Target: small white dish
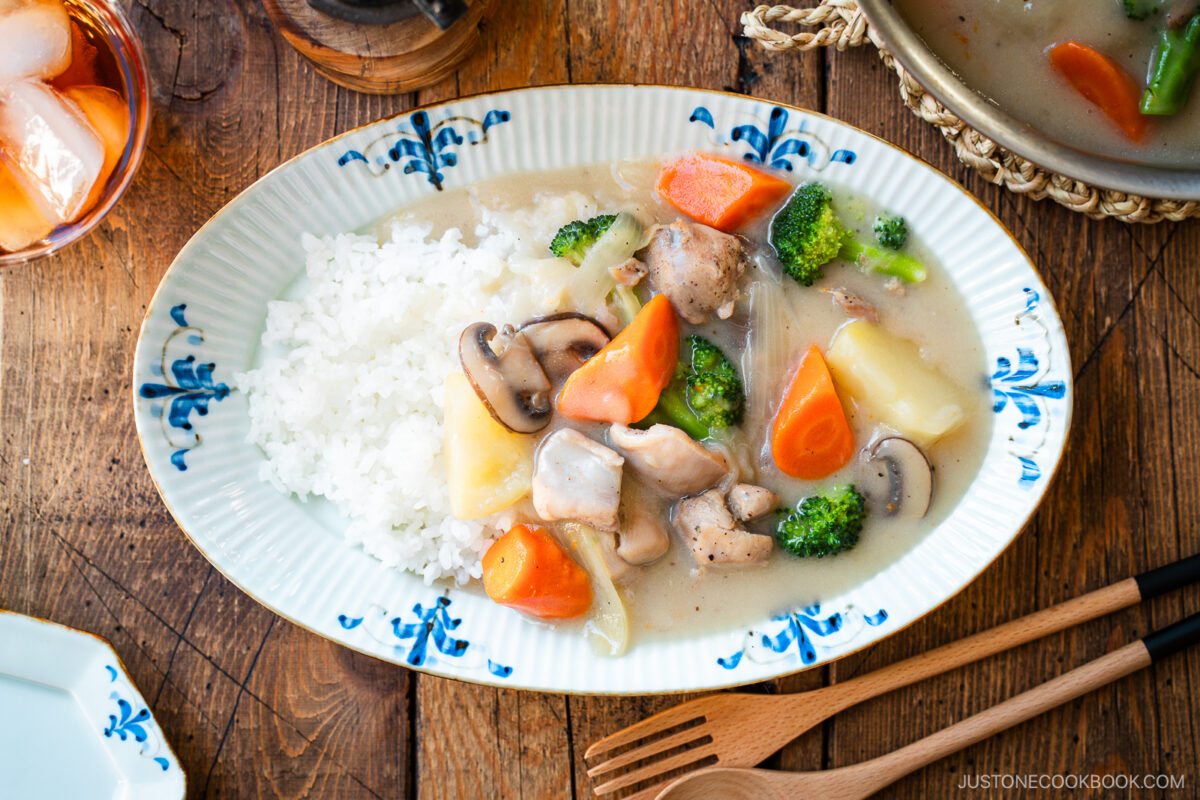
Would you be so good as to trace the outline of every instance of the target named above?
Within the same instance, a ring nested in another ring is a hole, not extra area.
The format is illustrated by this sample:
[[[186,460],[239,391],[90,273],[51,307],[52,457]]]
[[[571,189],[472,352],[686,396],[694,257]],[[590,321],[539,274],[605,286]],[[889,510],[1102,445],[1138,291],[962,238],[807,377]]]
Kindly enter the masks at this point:
[[[765,100],[719,92],[652,86],[571,86],[534,88],[458,99],[379,121],[335,137],[273,170],[214,216],[185,246],[163,279],[143,321],[133,367],[134,416],[144,456],[165,503],[183,530],[225,576],[266,606],[312,632],[379,658],[442,676],[512,688],[594,694],[637,694],[703,690],[763,681],[828,662],[882,639],[932,611],[972,581],[1014,540],[1037,506],[1063,453],[1071,414],[1071,366],[1063,328],[1048,291],[1014,238],[978,201],[950,179],[891,144],[827,116]],[[344,540],[341,520],[325,506],[282,494],[258,477],[264,454],[248,442],[248,407],[232,376],[255,365],[269,302],[281,296],[304,269],[301,234],[325,235],[363,229],[408,203],[497,175],[675,153],[700,148],[828,181],[889,208],[904,209],[911,229],[946,271],[981,336],[995,411],[984,462],[962,501],[944,521],[895,561],[843,592],[807,607],[766,609],[754,626],[637,642],[623,658],[600,657],[578,632],[538,625],[472,591],[424,583],[419,577],[390,568]]]
[[[185,777],[173,752],[111,646],[100,637],[40,619],[0,610],[0,705],[8,721],[0,730],[0,795],[8,800],[48,800],[55,797],[76,800],[174,800],[185,795]]]

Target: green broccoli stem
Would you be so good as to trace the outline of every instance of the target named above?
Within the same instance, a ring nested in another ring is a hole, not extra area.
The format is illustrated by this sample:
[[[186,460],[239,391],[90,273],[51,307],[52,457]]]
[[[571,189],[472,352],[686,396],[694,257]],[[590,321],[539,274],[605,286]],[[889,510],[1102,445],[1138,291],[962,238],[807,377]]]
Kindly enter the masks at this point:
[[[658,403],[648,416],[633,426],[644,429],[654,424],[665,424],[680,428],[692,438],[698,440],[708,438],[711,432],[708,426],[701,421],[687,402],[683,385],[674,380],[661,394]]]
[[[1161,34],[1147,86],[1140,105],[1141,114],[1148,115],[1170,116],[1180,112],[1187,101],[1200,64],[1200,14],[1196,13],[1182,26],[1165,28]]]
[[[857,264],[861,267],[882,274],[896,277],[912,284],[925,280],[927,273],[926,267],[914,258],[904,253],[886,251],[872,246],[866,245],[848,236],[838,255],[844,260]]]

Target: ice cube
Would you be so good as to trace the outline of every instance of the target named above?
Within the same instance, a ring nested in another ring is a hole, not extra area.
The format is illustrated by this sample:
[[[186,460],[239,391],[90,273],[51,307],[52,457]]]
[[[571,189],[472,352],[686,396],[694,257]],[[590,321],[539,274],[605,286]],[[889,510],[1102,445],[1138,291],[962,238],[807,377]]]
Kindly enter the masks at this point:
[[[29,77],[51,78],[65,71],[71,63],[71,22],[62,0],[0,0],[0,82]]]
[[[40,82],[18,81],[6,86],[0,86],[0,146],[12,160],[24,181],[36,191],[42,204],[58,222],[70,222],[83,211],[90,192],[104,166],[104,147],[99,137],[75,106],[67,102],[51,89]]]
[[[128,142],[130,123],[128,104],[116,91],[103,86],[75,86],[62,92],[63,97],[78,106],[91,126],[99,136],[104,148],[103,165],[84,208],[91,208],[99,197],[106,182],[124,153]]]
[[[89,39],[77,20],[71,19],[71,54],[69,67],[50,82],[53,87],[61,91],[72,86],[97,84],[102,82],[99,77],[99,50]]]
[[[29,194],[10,163],[0,154],[0,250],[13,251],[20,250],[48,235],[56,225]]]

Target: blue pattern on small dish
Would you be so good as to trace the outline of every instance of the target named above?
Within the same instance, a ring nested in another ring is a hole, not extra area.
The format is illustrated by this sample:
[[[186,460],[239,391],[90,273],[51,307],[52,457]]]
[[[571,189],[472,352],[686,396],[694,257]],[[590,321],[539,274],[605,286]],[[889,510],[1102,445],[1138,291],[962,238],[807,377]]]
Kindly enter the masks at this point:
[[[171,352],[181,341],[190,347],[200,347],[204,341],[203,330],[189,325],[185,316],[186,304],[182,303],[171,307],[170,316],[177,326],[163,343],[161,361],[150,368],[154,374],[163,378],[163,382],[144,382],[139,389],[139,396],[146,399],[164,401],[151,403],[150,414],[162,420],[164,436],[174,451],[170,456],[170,461],[178,471],[186,471],[185,455],[200,443],[200,435],[195,432],[191,417],[194,411],[199,418],[208,414],[210,401],[223,401],[231,392],[229,385],[214,381],[215,362],[198,363],[194,353],[171,359]],[[169,405],[164,410],[165,398],[170,398]]]
[[[743,156],[745,160],[792,172],[794,159],[802,159],[811,169],[820,170],[831,163],[853,164],[858,159],[855,151],[843,147],[830,152],[830,147],[807,127],[807,120],[803,119],[796,128],[788,129],[789,111],[777,105],[770,110],[765,128],[753,123],[745,123],[731,127],[728,139],[718,133],[715,143],[725,147],[741,141],[750,148]],[[688,121],[701,123],[717,131],[713,115],[706,106],[697,106],[691,114]]]
[[[425,175],[428,182],[439,191],[443,191],[444,169],[456,166],[459,157],[449,148],[462,146],[465,140],[471,146],[488,142],[488,129],[511,120],[511,113],[506,110],[490,110],[482,119],[453,115],[448,109],[439,123],[432,123],[428,112],[420,111],[413,114],[409,120],[396,122],[396,130],[379,137],[362,149],[349,149],[336,159],[339,166],[344,167],[356,162],[363,162],[374,177],[382,175],[395,163],[403,162],[403,174],[417,173]],[[456,126],[464,126],[465,136]]]
[[[420,667],[437,663],[436,653],[459,660],[466,667],[480,667],[485,665],[473,659],[464,659],[468,652],[482,654],[481,645],[473,645],[464,638],[456,638],[448,632],[457,630],[462,623],[462,618],[452,618],[447,610],[452,602],[449,596],[441,595],[427,608],[418,602],[412,609],[416,620],[406,621],[401,615],[387,619],[386,624],[392,637],[403,642],[412,641],[408,646],[392,644],[378,624],[389,616],[381,606],[372,606],[372,613],[356,617],[339,614],[336,620],[342,629],[351,630],[362,627],[368,636],[378,642],[391,646],[397,655],[403,655],[405,662],[414,667]],[[487,657],[485,666],[491,674],[501,678],[508,678],[514,669]],[[432,642],[433,652],[428,648]]]
[[[1016,360],[1003,356],[996,358],[996,369],[990,379],[994,397],[993,412],[999,415],[1010,407],[1022,417],[1016,425],[1018,433],[1012,437],[1009,450],[1022,468],[1018,482],[1025,488],[1032,486],[1043,474],[1036,458],[1045,442],[1045,433],[1049,426],[1048,401],[1061,401],[1067,394],[1065,380],[1051,377],[1050,350],[1044,347],[1049,332],[1040,314],[1040,294],[1033,289],[1026,287],[1022,290],[1024,309],[1016,315],[1015,324],[1032,328],[1028,344],[1015,346]]]
[[[785,623],[773,634],[752,630],[746,632],[742,648],[728,656],[716,658],[717,663],[726,670],[734,669],[742,663],[743,657],[762,663],[785,657],[794,645],[801,663],[805,666],[814,664],[818,657],[817,646],[841,645],[857,636],[865,627],[877,627],[887,620],[888,614],[882,607],[875,614],[868,614],[851,605],[822,618],[819,603],[801,609],[782,613],[772,617],[772,621]],[[836,634],[836,641],[830,641]]]
[[[139,754],[151,758],[165,773],[170,768],[171,760],[159,754],[163,746],[162,736],[148,708],[144,706],[135,713],[133,704],[121,696],[120,691],[114,690],[109,693],[109,698],[117,703],[117,713],[108,715],[108,723],[103,729],[103,735],[108,738],[117,737],[123,742],[129,740],[140,745]],[[121,673],[113,666],[106,664],[105,668],[111,683],[116,683]]]

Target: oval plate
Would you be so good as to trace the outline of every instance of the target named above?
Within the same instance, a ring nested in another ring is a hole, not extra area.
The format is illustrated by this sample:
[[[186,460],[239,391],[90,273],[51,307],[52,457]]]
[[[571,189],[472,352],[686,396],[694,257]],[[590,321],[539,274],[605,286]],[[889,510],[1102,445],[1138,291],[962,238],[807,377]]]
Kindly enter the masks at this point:
[[[171,513],[200,550],[225,576],[273,611],[320,635],[380,658],[438,675],[500,686],[572,693],[619,694],[692,691],[762,681],[826,662],[879,640],[918,619],[961,590],[1014,540],[1042,497],[1063,450],[1071,412],[1071,369],[1062,326],[1047,291],[1023,251],[995,218],[956,183],[890,144],[820,114],[737,95],[666,87],[578,86],[530,89],[459,99],[374,123],[332,139],[273,170],[217,213],[185,246],[160,284],[142,326],[134,364],[133,387],[137,429],[150,471]],[[638,643],[622,659],[600,658],[580,635],[536,625],[476,594],[434,585],[390,568],[344,541],[334,521],[258,479],[263,453],[247,442],[247,400],[232,387],[232,375],[249,368],[256,356],[268,306],[304,268],[301,233],[332,234],[360,228],[423,196],[504,173],[657,155],[694,148],[723,150],[732,156],[827,179],[889,207],[907,209],[910,227],[950,274],[981,334],[995,398],[993,430],[981,471],[950,516],[897,561],[840,596],[823,598],[819,606],[781,610],[754,628]]]

